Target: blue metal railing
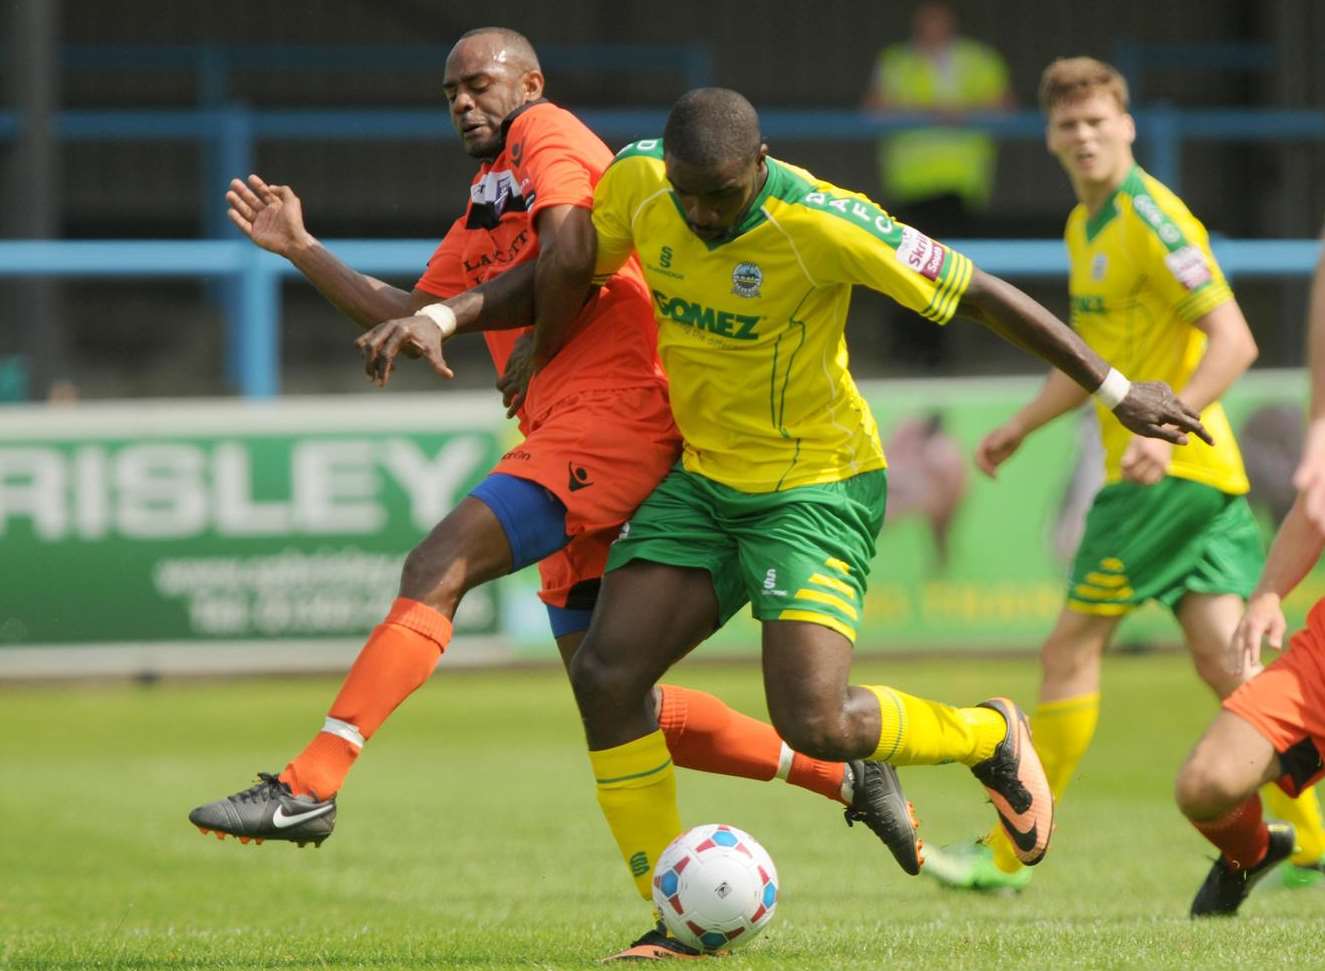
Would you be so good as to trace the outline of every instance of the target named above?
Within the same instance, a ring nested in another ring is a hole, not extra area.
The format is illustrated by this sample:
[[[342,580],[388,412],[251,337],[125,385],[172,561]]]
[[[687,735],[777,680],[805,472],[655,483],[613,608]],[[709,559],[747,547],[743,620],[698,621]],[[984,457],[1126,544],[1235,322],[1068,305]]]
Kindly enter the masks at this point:
[[[270,397],[279,393],[279,327],[281,315],[280,279],[298,273],[287,261],[261,250],[245,240],[184,240],[180,241],[0,241],[0,277],[60,276],[65,277],[195,277],[228,280],[235,290],[237,315],[232,321],[230,371],[238,376],[241,393],[250,397]],[[1320,252],[1319,240],[1215,240],[1213,246],[1217,259],[1229,277],[1302,276],[1311,273]],[[952,244],[988,272],[1012,278],[1060,278],[1067,273],[1067,256],[1059,240],[952,240]],[[334,240],[325,242],[343,261],[365,273],[413,279],[420,272],[436,245],[433,240]]]

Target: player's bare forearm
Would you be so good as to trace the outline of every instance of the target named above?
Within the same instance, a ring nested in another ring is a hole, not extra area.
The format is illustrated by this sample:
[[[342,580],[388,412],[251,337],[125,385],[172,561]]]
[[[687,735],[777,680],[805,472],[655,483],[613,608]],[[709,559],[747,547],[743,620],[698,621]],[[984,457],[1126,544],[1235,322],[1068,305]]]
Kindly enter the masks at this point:
[[[1059,370],[1055,369],[1049,372],[1040,390],[1034,398],[1019,410],[1014,420],[1023,434],[1028,434],[1049,423],[1062,415],[1080,408],[1089,398],[1089,393],[1075,381]]]
[[[315,238],[310,236],[286,254],[290,261],[330,303],[366,331],[384,321],[411,315],[419,306],[413,294],[354,270],[329,251]]]
[[[526,262],[483,283],[444,301],[456,315],[455,333],[513,329],[528,326],[533,322],[535,266],[533,262]]]
[[[1259,352],[1254,338],[1236,301],[1230,300],[1200,318],[1194,324],[1207,334],[1207,345],[1201,360],[1185,386],[1175,389],[1180,399],[1195,411],[1200,412],[1219,399],[1255,360]]]
[[[591,291],[596,251],[596,234],[589,209],[571,206],[554,206],[539,213],[537,227],[541,245],[535,273],[535,319],[532,360],[535,367],[542,367],[570,338],[573,325]]]
[[[1307,515],[1303,497],[1300,495],[1281,525],[1271,546],[1261,578],[1252,597],[1265,593],[1273,593],[1282,599],[1292,592],[1317,562],[1325,548],[1325,533],[1312,524]]]
[[[1108,364],[1075,333],[1035,300],[1005,281],[975,268],[969,287],[956,313],[976,320],[1008,341],[1041,358],[1066,375],[1089,394],[1099,388],[1109,370]]]

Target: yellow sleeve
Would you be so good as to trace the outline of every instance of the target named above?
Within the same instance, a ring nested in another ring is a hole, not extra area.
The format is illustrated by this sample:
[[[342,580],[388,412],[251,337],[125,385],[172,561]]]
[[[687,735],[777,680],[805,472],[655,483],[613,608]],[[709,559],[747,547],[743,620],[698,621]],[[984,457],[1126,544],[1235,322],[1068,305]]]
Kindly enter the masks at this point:
[[[595,189],[592,216],[597,238],[597,254],[593,282],[601,284],[622,267],[629,258],[634,248],[632,219],[642,175],[648,174],[640,170],[649,165],[649,158],[626,155],[634,146],[626,148],[603,174]]]
[[[1172,306],[1180,319],[1192,323],[1233,297],[1231,290],[1210,249],[1208,235],[1203,225],[1190,213],[1171,206],[1163,208],[1149,193],[1133,196],[1133,205],[1140,226],[1137,232],[1139,240],[1134,252],[1149,285],[1155,288],[1167,306]]]
[[[804,223],[807,270],[817,283],[865,284],[935,323],[944,324],[951,319],[972,278],[973,266],[968,258],[914,228],[897,221],[863,195],[822,190],[809,193],[798,203],[804,210],[797,222]]]

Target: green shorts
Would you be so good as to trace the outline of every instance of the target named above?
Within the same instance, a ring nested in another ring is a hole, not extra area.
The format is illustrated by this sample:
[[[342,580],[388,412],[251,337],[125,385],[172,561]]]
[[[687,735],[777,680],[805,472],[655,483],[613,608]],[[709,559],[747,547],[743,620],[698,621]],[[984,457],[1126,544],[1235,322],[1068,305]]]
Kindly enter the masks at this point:
[[[1153,598],[1173,611],[1186,593],[1250,595],[1265,562],[1262,535],[1245,497],[1230,495],[1205,484],[1168,476],[1153,487],[1124,482],[1105,486],[1097,495],[1087,517],[1085,533],[1073,564],[1067,602],[1069,609],[1092,614],[1121,615]]]
[[[854,642],[861,615],[866,581],[885,511],[887,484],[886,470],[869,471],[842,481],[758,494],[744,493],[683,469],[678,463],[640,507],[611,548],[606,569],[610,571],[637,559],[709,571],[719,603],[719,627],[749,601],[758,620],[799,620],[830,627]]]

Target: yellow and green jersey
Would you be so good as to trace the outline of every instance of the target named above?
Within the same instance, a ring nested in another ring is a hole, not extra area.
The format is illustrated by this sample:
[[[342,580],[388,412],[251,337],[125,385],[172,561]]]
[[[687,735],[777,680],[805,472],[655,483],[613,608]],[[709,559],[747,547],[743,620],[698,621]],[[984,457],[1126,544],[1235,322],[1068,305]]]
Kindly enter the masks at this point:
[[[669,378],[672,410],[685,442],[684,468],[741,491],[755,493],[837,481],[887,465],[875,422],[850,375],[844,332],[852,285],[864,283],[940,325],[950,320],[973,274],[970,260],[894,219],[867,198],[821,181],[805,171],[769,157],[766,183],[735,233],[719,243],[703,241],[690,230],[664,170],[661,139],[627,145],[604,174],[595,191],[593,218],[598,240],[597,280],[607,278],[637,250],[650,289],[659,330],[659,355]]]
[[[1177,196],[1136,166],[1115,192],[1094,217],[1080,204],[1069,215],[1065,235],[1070,258],[1071,323],[1085,341],[1131,380],[1163,380],[1179,392],[1186,385],[1205,352],[1206,336],[1193,322],[1234,297],[1211,252],[1207,232]],[[1189,446],[1175,447],[1169,475],[1207,484],[1229,494],[1242,494],[1250,489],[1238,447],[1221,403],[1215,401],[1200,416],[1216,443],[1212,447],[1191,435]],[[1120,462],[1132,434],[1097,403],[1108,482],[1121,480]]]

